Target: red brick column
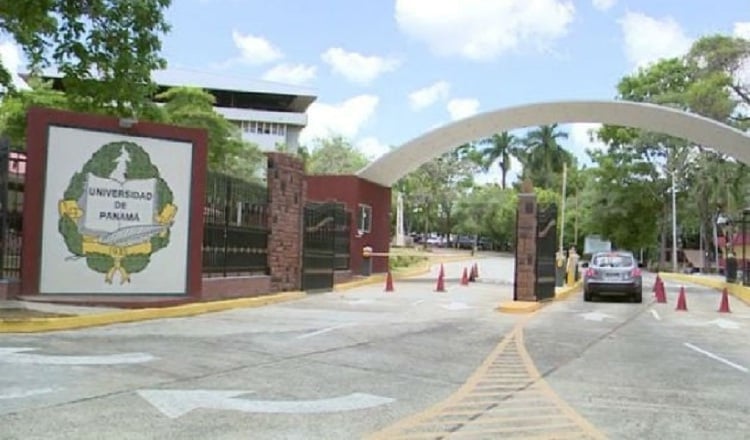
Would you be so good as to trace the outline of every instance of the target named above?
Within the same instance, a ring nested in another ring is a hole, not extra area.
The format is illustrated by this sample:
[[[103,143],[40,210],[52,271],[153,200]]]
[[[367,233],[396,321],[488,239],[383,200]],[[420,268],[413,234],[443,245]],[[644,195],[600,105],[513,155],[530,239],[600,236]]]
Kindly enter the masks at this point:
[[[302,215],[306,197],[306,187],[303,162],[299,159],[293,156],[281,153],[270,152],[266,154],[268,161],[267,177],[268,193],[268,209],[270,232],[268,240],[268,262],[271,279],[271,288],[273,292],[301,290],[302,250]]]
[[[537,207],[536,196],[530,183],[525,181],[522,191],[518,196],[517,227],[517,243],[515,253],[515,272],[514,299],[518,301],[536,301],[535,288],[536,245],[537,225]]]

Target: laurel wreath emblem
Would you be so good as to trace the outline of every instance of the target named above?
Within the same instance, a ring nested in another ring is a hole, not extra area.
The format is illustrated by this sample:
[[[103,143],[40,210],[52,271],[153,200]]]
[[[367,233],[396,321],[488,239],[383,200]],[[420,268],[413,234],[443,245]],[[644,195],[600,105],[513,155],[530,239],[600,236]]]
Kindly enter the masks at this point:
[[[150,263],[152,254],[168,246],[170,239],[170,232],[177,209],[173,202],[173,193],[166,181],[161,177],[158,168],[152,163],[149,155],[141,146],[133,142],[122,141],[107,143],[95,152],[83,166],[81,170],[73,175],[59,203],[59,218],[58,229],[73,259],[85,258],[88,268],[99,273],[106,274],[105,281],[111,284],[115,274],[120,273],[121,284],[130,281],[130,275],[144,270]],[[129,156],[124,178],[130,180],[155,178],[156,214],[152,225],[140,225],[125,227],[110,233],[97,235],[85,235],[80,231],[84,213],[80,206],[85,195],[88,174],[101,178],[108,178],[118,165],[118,159],[124,150]]]

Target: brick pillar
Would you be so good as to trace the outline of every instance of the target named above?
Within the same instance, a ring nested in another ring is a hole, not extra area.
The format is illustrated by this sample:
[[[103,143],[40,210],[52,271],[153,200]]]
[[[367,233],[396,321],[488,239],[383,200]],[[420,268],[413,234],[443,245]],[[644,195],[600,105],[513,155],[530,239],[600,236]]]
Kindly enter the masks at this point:
[[[530,181],[525,181],[518,197],[519,201],[517,215],[517,243],[515,253],[515,272],[514,299],[518,301],[536,301],[535,286],[537,219],[537,200]]]
[[[268,210],[270,233],[268,239],[268,263],[271,279],[271,287],[274,292],[301,290],[302,251],[302,214],[306,196],[306,187],[303,162],[296,157],[286,154],[274,152],[268,152],[267,157]]]

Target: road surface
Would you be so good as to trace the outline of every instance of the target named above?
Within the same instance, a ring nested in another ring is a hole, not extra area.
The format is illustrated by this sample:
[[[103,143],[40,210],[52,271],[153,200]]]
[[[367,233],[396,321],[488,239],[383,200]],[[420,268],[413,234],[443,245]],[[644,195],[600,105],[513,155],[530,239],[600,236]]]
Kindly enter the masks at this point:
[[[383,293],[383,286],[368,286],[347,292],[312,295],[300,301],[259,308],[47,334],[3,336],[0,345],[0,435],[4,439],[206,439],[499,438],[742,439],[750,429],[750,309],[734,300],[731,315],[717,314],[720,294],[703,288],[687,287],[687,312],[674,311],[678,286],[668,283],[669,304],[653,304],[649,294],[643,304],[599,302],[583,303],[580,295],[548,305],[533,315],[505,315],[494,310],[498,303],[512,298],[512,261],[506,258],[478,259],[481,281],[468,287],[458,285],[459,273],[473,262],[446,264],[448,292],[434,293],[436,270],[420,280],[396,281],[394,293]]]

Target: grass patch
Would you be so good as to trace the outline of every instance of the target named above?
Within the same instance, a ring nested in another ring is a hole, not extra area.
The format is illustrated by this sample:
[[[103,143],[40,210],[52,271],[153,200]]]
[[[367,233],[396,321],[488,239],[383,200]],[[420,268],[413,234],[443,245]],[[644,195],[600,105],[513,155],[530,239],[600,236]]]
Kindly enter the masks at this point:
[[[425,256],[403,255],[391,255],[389,258],[389,266],[391,270],[402,270],[414,267],[428,261],[428,258]]]

